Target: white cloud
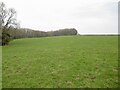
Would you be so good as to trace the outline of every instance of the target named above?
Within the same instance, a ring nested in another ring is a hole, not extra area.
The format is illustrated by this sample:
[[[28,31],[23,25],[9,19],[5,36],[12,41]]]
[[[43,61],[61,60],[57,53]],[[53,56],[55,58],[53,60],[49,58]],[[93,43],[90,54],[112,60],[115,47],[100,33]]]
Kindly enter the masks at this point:
[[[118,32],[117,23],[118,25],[117,3],[120,0],[4,0],[4,1],[8,8],[9,7],[14,7],[16,10],[18,14],[18,18],[21,22],[21,26],[34,29],[47,31],[48,30],[54,30],[62,28],[76,28],[79,32],[80,33],[116,33]]]

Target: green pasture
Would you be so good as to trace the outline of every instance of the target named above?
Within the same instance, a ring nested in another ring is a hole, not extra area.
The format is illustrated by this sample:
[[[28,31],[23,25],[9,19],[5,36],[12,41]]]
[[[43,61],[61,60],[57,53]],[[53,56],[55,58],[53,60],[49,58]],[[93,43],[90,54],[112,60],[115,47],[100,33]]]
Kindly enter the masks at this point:
[[[3,88],[114,88],[118,87],[118,37],[116,36],[60,36],[56,37],[52,37],[34,38],[18,39],[11,41],[9,45],[5,46],[2,47],[2,62],[2,73],[2,84]]]

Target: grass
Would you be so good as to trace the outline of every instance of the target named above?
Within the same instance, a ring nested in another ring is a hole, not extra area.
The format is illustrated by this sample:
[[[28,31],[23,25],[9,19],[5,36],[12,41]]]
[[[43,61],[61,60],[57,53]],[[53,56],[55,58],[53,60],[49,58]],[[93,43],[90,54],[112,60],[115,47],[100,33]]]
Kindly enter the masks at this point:
[[[21,39],[17,39],[11,42],[10,45],[6,46],[3,47],[3,64],[2,68],[3,72],[3,88],[114,88],[118,87],[118,37],[116,36],[61,36],[59,37],[49,37],[41,38]]]
[[[0,90],[2,89],[2,47],[0,45]]]

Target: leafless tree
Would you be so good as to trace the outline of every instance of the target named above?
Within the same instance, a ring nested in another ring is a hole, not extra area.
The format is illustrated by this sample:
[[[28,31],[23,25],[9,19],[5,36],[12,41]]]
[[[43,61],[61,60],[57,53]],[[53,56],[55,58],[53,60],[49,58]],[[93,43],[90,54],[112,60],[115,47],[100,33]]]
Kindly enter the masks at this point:
[[[13,8],[7,9],[4,3],[2,1],[0,4],[0,25],[2,28],[3,29],[8,29],[12,27],[16,27],[17,26],[16,13],[15,9]]]
[[[9,8],[8,10],[3,2],[0,2],[0,29],[2,33],[2,39],[3,45],[5,45],[7,41],[7,44],[10,40],[9,41],[10,36],[8,32],[11,28],[16,28],[18,25],[16,18],[16,12],[14,8]]]

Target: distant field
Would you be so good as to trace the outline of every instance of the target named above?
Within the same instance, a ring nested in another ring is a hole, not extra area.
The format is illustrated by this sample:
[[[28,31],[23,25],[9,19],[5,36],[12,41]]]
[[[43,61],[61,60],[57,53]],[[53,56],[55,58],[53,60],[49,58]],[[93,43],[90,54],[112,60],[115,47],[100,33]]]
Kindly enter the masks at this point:
[[[11,87],[18,88],[89,88],[106,88],[106,87],[110,88],[114,88],[118,87],[118,37],[116,36],[62,36],[58,37],[53,37],[37,38],[21,39],[17,39],[11,42],[10,45],[6,46],[3,47],[3,62],[2,60],[3,70],[3,88],[13,88]]]

